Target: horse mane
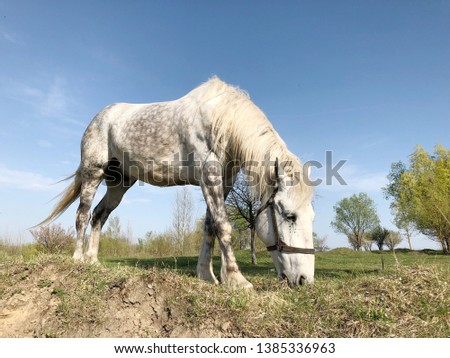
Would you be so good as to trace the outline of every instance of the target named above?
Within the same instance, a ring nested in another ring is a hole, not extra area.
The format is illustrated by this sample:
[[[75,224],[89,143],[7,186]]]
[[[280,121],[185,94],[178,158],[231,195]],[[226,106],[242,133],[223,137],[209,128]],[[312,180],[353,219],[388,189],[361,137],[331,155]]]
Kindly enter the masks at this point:
[[[248,93],[237,87],[231,86],[214,76],[191,92],[198,100],[202,110],[208,112],[212,121],[212,149],[223,163],[236,159],[245,171],[249,170],[259,175],[259,184],[251,187],[252,193],[259,200],[265,200],[266,196],[270,196],[272,191],[267,187],[274,185],[270,178],[275,178],[274,171],[274,162],[277,158],[282,170],[300,185],[302,194],[308,194],[309,198],[313,190],[303,182],[303,168],[298,158],[288,150],[286,145],[262,111],[252,102]]]

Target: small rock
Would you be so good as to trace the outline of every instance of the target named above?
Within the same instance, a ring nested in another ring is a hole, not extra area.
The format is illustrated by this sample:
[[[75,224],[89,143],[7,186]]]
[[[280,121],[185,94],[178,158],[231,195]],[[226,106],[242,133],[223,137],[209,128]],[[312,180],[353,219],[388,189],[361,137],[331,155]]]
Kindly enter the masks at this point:
[[[226,331],[230,328],[231,324],[230,322],[226,322],[222,324],[221,327],[222,331]]]

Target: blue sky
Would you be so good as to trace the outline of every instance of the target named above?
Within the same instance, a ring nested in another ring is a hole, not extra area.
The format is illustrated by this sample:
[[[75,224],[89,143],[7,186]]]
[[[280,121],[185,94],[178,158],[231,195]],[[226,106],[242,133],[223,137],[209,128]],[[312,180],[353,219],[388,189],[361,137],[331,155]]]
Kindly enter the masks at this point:
[[[450,1],[261,1],[27,1],[13,0],[0,3],[0,225],[0,235],[29,239],[27,228],[37,223],[48,214],[54,204],[51,199],[63,189],[65,184],[53,184],[75,171],[79,161],[79,142],[86,126],[98,111],[112,102],[150,102],[176,99],[215,74],[224,80],[248,91],[252,99],[266,114],[290,149],[304,161],[315,160],[324,162],[326,150],[332,150],[334,161],[347,160],[341,172],[348,185],[322,185],[316,188],[315,206],[316,212],[315,231],[328,237],[329,247],[347,246],[346,238],[333,232],[329,225],[333,217],[333,205],[344,197],[363,191],[373,198],[383,225],[393,229],[388,203],[383,197],[381,190],[392,162],[406,159],[418,143],[430,151],[436,143],[450,147]],[[137,238],[149,230],[162,231],[169,225],[176,188],[163,189],[147,186],[132,188],[114,214],[119,215],[124,227],[128,222]],[[74,225],[75,204],[58,220],[66,227]],[[204,209],[199,190],[194,188],[197,218],[203,214]],[[436,247],[432,241],[415,238],[416,248]],[[312,172],[315,178],[325,176],[321,170]]]

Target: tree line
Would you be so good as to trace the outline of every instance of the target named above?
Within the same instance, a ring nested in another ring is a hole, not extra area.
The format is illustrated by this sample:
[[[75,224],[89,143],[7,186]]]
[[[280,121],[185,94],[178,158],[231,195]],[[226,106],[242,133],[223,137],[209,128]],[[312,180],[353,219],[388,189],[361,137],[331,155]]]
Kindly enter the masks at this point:
[[[439,243],[444,253],[450,254],[450,151],[440,145],[436,145],[433,153],[428,153],[422,146],[417,146],[415,150],[409,157],[409,163],[396,162],[391,165],[391,170],[387,177],[388,185],[382,189],[386,199],[392,200],[390,206],[395,224],[400,231],[392,231],[381,227],[373,200],[366,193],[355,194],[338,202],[334,207],[335,217],[331,224],[335,231],[346,235],[351,246],[357,251],[375,241],[380,251],[384,245],[392,249],[405,237],[411,250],[412,248],[412,238],[415,233],[420,233],[429,239]]]

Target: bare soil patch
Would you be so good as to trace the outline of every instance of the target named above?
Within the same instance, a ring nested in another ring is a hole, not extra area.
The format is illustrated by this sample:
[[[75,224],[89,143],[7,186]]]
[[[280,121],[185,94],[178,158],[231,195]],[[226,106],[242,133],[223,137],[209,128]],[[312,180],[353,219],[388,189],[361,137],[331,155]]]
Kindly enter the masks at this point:
[[[230,326],[216,317],[204,321],[197,327],[183,323],[185,312],[181,313],[176,302],[181,278],[169,271],[153,270],[139,270],[127,267],[118,269],[99,266],[78,265],[65,258],[55,257],[51,259],[47,257],[40,262],[28,263],[3,264],[1,268],[0,303],[0,337],[222,337],[235,335],[229,331]]]

